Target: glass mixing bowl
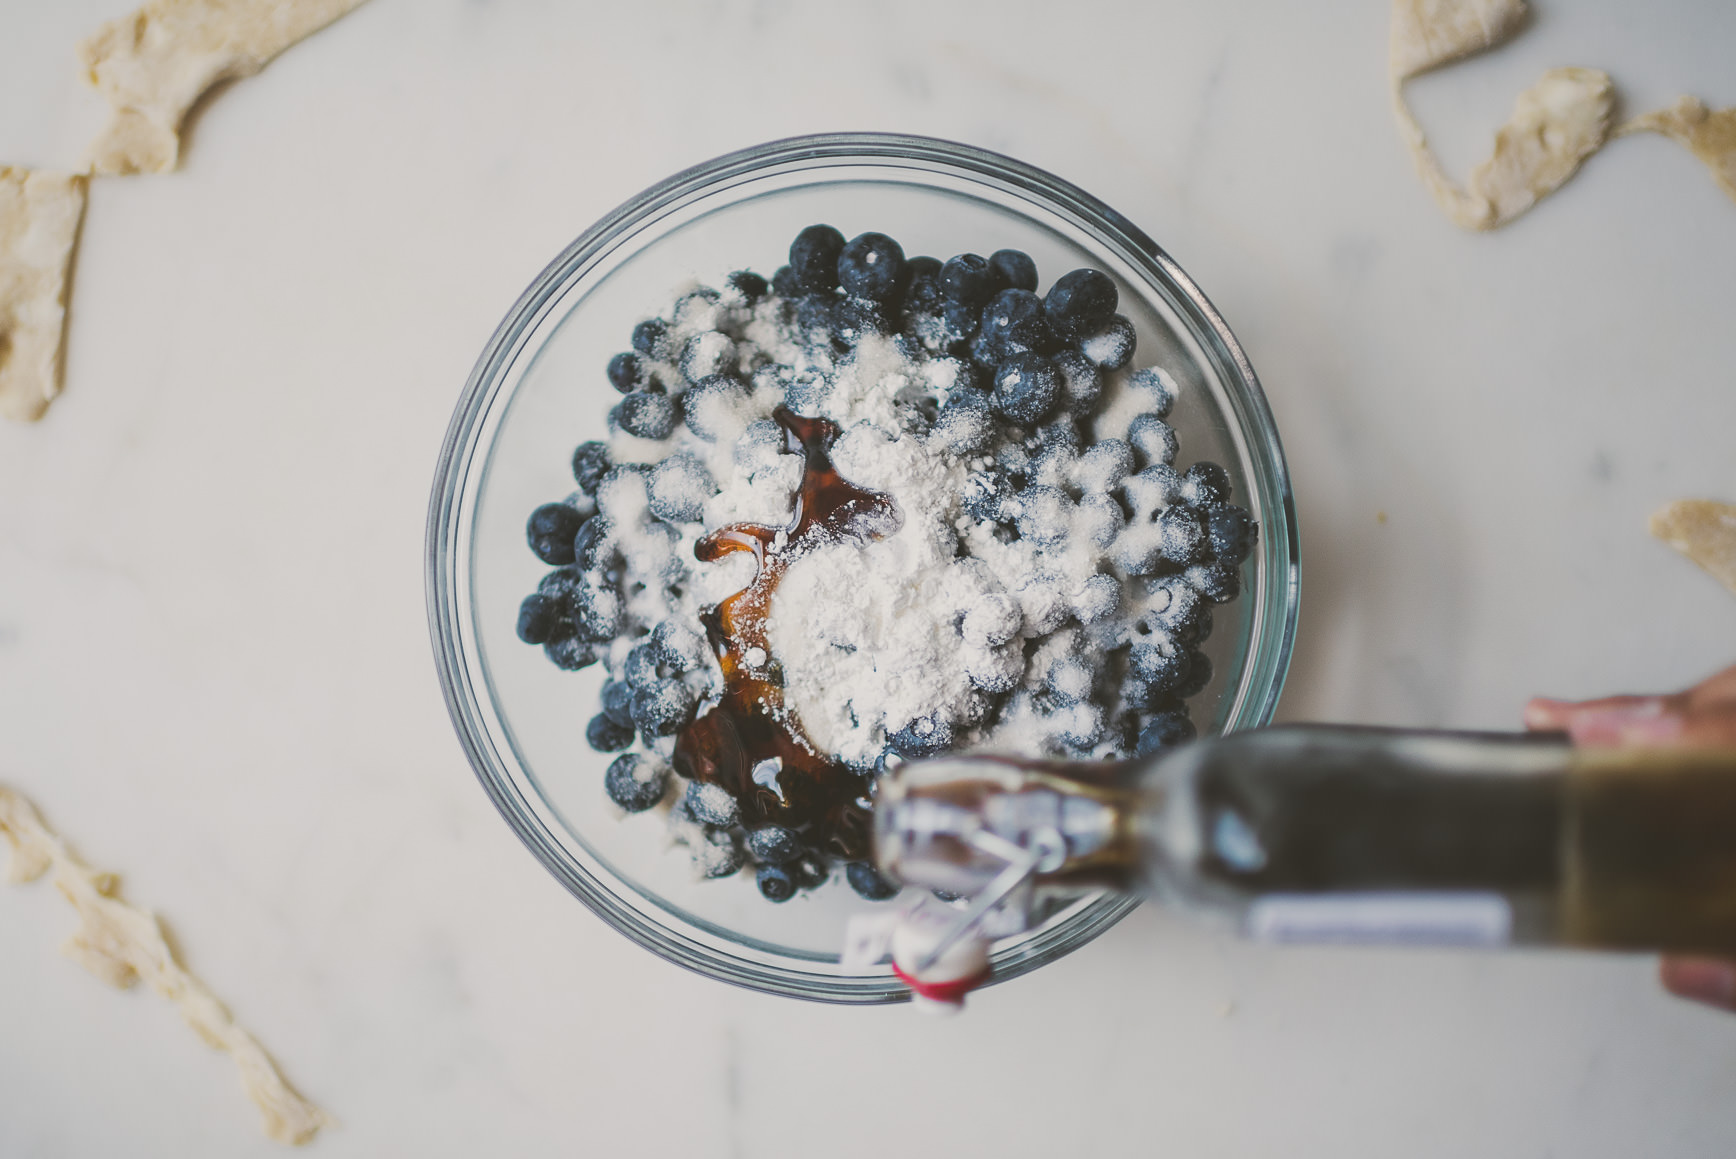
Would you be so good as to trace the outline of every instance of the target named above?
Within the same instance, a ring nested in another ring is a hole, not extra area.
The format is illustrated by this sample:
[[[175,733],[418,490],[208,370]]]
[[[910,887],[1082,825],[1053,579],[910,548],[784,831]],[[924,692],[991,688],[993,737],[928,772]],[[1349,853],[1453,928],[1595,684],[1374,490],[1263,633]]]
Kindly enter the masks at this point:
[[[725,156],[677,174],[605,216],[549,265],[505,316],[474,368],[451,423],[435,477],[427,534],[427,595],[437,663],[454,725],[485,790],[529,849],[567,888],[622,933],[669,960],[715,978],[776,994],[844,1003],[888,1002],[910,996],[887,966],[852,972],[838,963],[846,919],[872,906],[838,880],[778,906],[761,899],[750,874],[698,882],[681,850],[669,850],[659,812],[623,817],[600,787],[609,756],[591,751],[583,737],[603,676],[600,668],[562,672],[515,636],[517,606],[546,570],[525,547],[524,524],[531,509],[571,492],[570,457],[577,442],[606,436],[605,415],[615,396],[602,372],[639,320],[666,310],[674,289],[694,278],[715,286],[728,271],[749,267],[770,276],[800,228],[825,221],[849,236],[872,229],[895,236],[911,255],[1023,249],[1035,258],[1045,284],[1066,270],[1088,265],[1111,274],[1139,337],[1134,366],[1162,365],[1181,385],[1172,421],[1181,439],[1183,463],[1205,458],[1222,464],[1262,530],[1239,600],[1215,610],[1212,684],[1190,703],[1203,733],[1264,725],[1274,710],[1289,661],[1297,607],[1297,540],[1286,468],[1273,421],[1250,364],[1215,309],[1178,265],[1123,217],[1067,182],[1004,156],[940,140],[880,134],[839,134],[778,141]],[[1003,981],[1062,956],[1104,931],[1137,903],[1125,896],[1088,896],[993,952],[994,978]]]

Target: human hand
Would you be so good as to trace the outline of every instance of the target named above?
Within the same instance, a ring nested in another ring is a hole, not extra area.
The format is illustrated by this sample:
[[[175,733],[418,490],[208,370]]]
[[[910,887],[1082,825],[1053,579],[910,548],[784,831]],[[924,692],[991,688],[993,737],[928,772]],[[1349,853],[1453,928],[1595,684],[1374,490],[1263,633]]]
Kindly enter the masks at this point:
[[[1736,749],[1736,666],[1729,667],[1681,693],[1647,696],[1619,696],[1579,702],[1535,698],[1526,705],[1524,720],[1528,730],[1566,731],[1575,745],[1587,747],[1708,747]],[[1736,1012],[1736,960],[1673,955],[1660,960],[1660,979],[1665,988],[1675,995]]]

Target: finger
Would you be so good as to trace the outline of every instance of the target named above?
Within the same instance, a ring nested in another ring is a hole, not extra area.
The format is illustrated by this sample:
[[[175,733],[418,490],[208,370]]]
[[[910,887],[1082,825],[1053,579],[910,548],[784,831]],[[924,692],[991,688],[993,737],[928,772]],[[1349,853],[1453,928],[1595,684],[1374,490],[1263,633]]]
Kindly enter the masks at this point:
[[[1656,696],[1619,696],[1580,702],[1573,702],[1536,698],[1528,703],[1524,717],[1527,729],[1567,731],[1576,745],[1602,747],[1626,744],[1649,745],[1672,743],[1682,729],[1673,698]]]
[[[1679,997],[1728,1010],[1736,1010],[1736,961],[1684,956],[1667,956],[1660,960],[1659,979],[1667,991]]]
[[[1688,690],[1685,696],[1691,708],[1707,707],[1715,704],[1729,706],[1736,702],[1736,666],[1732,666],[1710,677]]]

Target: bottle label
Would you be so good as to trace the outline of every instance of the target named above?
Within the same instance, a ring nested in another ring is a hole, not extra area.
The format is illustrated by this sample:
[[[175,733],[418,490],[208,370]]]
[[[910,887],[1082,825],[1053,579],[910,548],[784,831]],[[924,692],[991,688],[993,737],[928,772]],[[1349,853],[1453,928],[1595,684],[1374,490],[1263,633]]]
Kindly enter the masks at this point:
[[[1464,946],[1500,946],[1511,940],[1512,910],[1507,898],[1494,893],[1380,893],[1270,894],[1255,900],[1247,915],[1246,930],[1250,937],[1268,941],[1355,944],[1359,943]]]

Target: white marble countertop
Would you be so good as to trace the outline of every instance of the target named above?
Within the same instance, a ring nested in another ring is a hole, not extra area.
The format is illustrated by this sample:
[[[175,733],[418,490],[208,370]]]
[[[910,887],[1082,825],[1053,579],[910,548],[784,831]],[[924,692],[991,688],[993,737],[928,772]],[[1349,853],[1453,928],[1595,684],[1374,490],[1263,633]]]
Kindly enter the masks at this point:
[[[421,590],[423,517],[435,456],[455,397],[491,329],[541,266],[598,215],[669,172],[733,148],[792,133],[848,128],[917,131],[1001,149],[1098,193],[1158,239],[1214,298],[1259,369],[1285,439],[1301,521],[1304,607],[1284,718],[1508,728],[1526,696],[1680,686],[1736,658],[1736,600],[1644,532],[1647,513],[1676,496],[1736,497],[1736,211],[1687,152],[1657,137],[1619,140],[1535,213],[1495,236],[1463,235],[1443,221],[1412,174],[1387,108],[1382,4],[799,4],[791,0],[575,5],[546,0],[376,0],[210,104],[175,175],[94,184],[78,269],[65,394],[40,426],[0,426],[0,779],[24,790],[94,863],[124,871],[127,895],[164,912],[189,961],[342,1125],[315,1143],[329,1155],[629,1155],[1724,1156],[1736,1149],[1736,1021],[1660,996],[1648,960],[1592,957],[1273,949],[1222,939],[1147,908],[1066,961],[978,997],[966,1018],[932,1022],[906,1009],[834,1010],[742,993],[659,962],[583,910],[520,846],[478,788],[448,724],[431,663]],[[272,1155],[225,1059],[201,1045],[155,997],[109,991],[56,953],[73,915],[42,885],[0,890],[0,1155]],[[1607,67],[1636,112],[1688,93],[1736,104],[1736,7],[1690,0],[1644,5],[1547,2],[1518,43],[1415,85],[1416,105],[1456,173],[1482,154],[1517,91],[1552,64]],[[77,77],[74,43],[129,0],[4,1],[0,19],[0,161],[72,165],[102,114]]]

